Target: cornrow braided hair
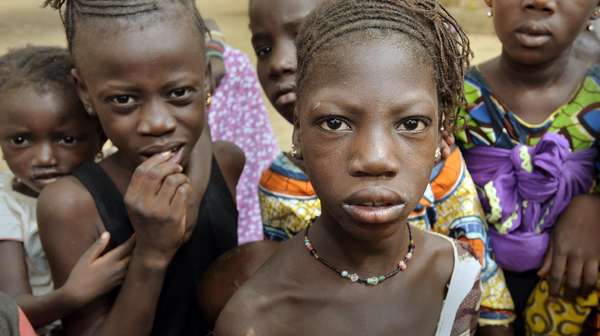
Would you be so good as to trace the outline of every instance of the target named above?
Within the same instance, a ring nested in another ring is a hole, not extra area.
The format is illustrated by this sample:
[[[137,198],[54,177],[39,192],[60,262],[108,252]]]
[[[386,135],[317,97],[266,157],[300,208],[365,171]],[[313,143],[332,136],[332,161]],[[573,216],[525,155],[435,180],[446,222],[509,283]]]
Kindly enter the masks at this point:
[[[148,15],[159,12],[164,9],[167,4],[178,4],[183,6],[190,11],[193,16],[194,21],[203,38],[209,32],[197,8],[194,0],[44,0],[43,7],[50,7],[59,11],[66,33],[69,48],[72,52],[72,47],[76,32],[75,29],[77,19],[82,17],[97,18],[124,18],[136,16]]]
[[[73,66],[69,53],[65,48],[52,47],[29,46],[13,50],[0,57],[0,91],[32,85],[42,91],[47,85],[54,84],[60,85],[61,87],[74,89],[74,84],[71,75],[71,70]]]
[[[456,108],[465,103],[463,82],[465,73],[468,68],[471,51],[468,38],[457,22],[437,0],[331,0],[320,6],[307,17],[297,37],[298,72],[297,77],[299,91],[301,89],[309,69],[317,53],[326,49],[332,49],[336,44],[356,32],[378,31],[384,33],[400,33],[421,45],[431,59],[434,68],[442,119],[449,130],[454,123]]]

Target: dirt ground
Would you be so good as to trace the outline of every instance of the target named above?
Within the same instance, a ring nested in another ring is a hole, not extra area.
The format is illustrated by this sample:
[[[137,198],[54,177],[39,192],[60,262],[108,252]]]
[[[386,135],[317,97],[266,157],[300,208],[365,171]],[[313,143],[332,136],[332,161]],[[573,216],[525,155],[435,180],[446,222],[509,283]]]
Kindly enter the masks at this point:
[[[0,54],[10,49],[30,44],[43,45],[65,45],[64,31],[58,15],[54,10],[40,8],[41,0],[1,0],[0,5]],[[254,59],[250,43],[250,33],[248,28],[247,7],[248,0],[201,0],[197,2],[204,16],[214,18],[221,27],[229,44],[245,52]],[[453,10],[457,18],[470,35],[473,49],[475,53],[474,63],[478,63],[498,54],[500,46],[494,36],[490,21],[485,15],[485,10],[478,5]],[[282,148],[290,148],[291,127],[269,106],[269,112],[275,133]],[[5,167],[3,159],[0,163],[0,170]]]

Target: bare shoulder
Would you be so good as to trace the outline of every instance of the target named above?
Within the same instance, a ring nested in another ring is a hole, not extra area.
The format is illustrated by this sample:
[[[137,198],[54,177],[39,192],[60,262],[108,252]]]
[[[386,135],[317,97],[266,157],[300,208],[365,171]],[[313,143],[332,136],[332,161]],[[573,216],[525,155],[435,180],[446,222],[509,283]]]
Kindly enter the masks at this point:
[[[38,220],[41,226],[46,225],[52,225],[53,230],[64,225],[74,231],[86,230],[90,227],[96,229],[89,221],[95,217],[99,217],[94,201],[86,188],[73,177],[66,177],[46,187],[41,193],[38,200]],[[78,219],[76,222],[72,219]]]
[[[287,320],[285,314],[289,289],[291,285],[289,268],[290,264],[289,260],[293,260],[293,253],[295,249],[293,241],[288,241],[281,244],[277,251],[233,296],[226,305],[217,321],[215,330],[217,335],[221,336],[272,335],[285,335],[289,326],[281,321]]]
[[[231,142],[225,141],[215,141],[213,144],[213,148],[217,162],[223,174],[225,180],[232,191],[235,191],[235,188],[244,168],[246,159],[243,150]]]
[[[217,321],[215,328],[215,334],[221,336],[264,335],[265,331],[261,314],[264,309],[269,306],[269,300],[268,296],[262,295],[257,289],[250,285],[243,285],[236,293],[227,304],[221,313]]]
[[[73,177],[66,177],[44,188],[40,195],[37,209],[39,230],[43,246],[51,266],[56,286],[62,285],[68,276],[71,269],[82,253],[99,237],[99,228],[102,224],[93,199],[86,189]]]
[[[424,253],[424,262],[428,265],[436,278],[441,279],[444,283],[448,283],[450,281],[454,268],[454,264],[455,242],[450,238],[429,232],[415,229],[416,241],[421,241],[421,243],[417,245],[417,249]]]

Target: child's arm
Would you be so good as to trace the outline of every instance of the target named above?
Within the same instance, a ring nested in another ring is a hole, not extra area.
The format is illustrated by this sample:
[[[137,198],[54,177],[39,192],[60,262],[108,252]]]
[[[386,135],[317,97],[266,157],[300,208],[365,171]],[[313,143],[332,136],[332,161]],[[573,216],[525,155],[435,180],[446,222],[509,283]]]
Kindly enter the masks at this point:
[[[0,241],[0,266],[3,271],[0,275],[0,290],[12,296],[31,322],[35,328],[40,328],[66,316],[104,294],[122,282],[128,263],[128,256],[133,246],[133,240],[111,251],[105,255],[100,256],[108,245],[110,236],[106,234],[87,250],[76,265],[64,286],[45,295],[34,296],[29,284],[23,246],[21,242],[5,241]]]
[[[598,280],[600,260],[600,244],[598,240],[600,236],[600,196],[594,195],[580,195],[573,198],[567,208],[561,215],[553,231],[548,251],[543,265],[539,272],[539,276],[547,276],[550,286],[550,294],[559,297],[561,285],[565,283],[565,295],[570,298],[574,298],[578,294],[587,295],[594,289]]]

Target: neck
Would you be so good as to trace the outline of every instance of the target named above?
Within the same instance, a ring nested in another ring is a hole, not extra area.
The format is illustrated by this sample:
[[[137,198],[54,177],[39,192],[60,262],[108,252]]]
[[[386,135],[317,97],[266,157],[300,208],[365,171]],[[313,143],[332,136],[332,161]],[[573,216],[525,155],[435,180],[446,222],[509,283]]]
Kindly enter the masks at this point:
[[[385,274],[394,269],[399,261],[403,259],[408,251],[409,239],[409,233],[406,223],[399,223],[391,235],[383,238],[370,240],[358,240],[343,229],[335,218],[331,218],[324,209],[320,218],[311,226],[309,237],[313,246],[317,250],[318,254],[340,269],[358,273],[364,277]]]
[[[547,62],[532,65],[520,63],[512,58],[504,50],[498,60],[497,67],[498,69],[497,74],[506,81],[509,81],[511,85],[532,88],[543,88],[551,86],[559,81],[569,74],[573,65],[572,49],[570,48],[562,52],[560,56]]]

